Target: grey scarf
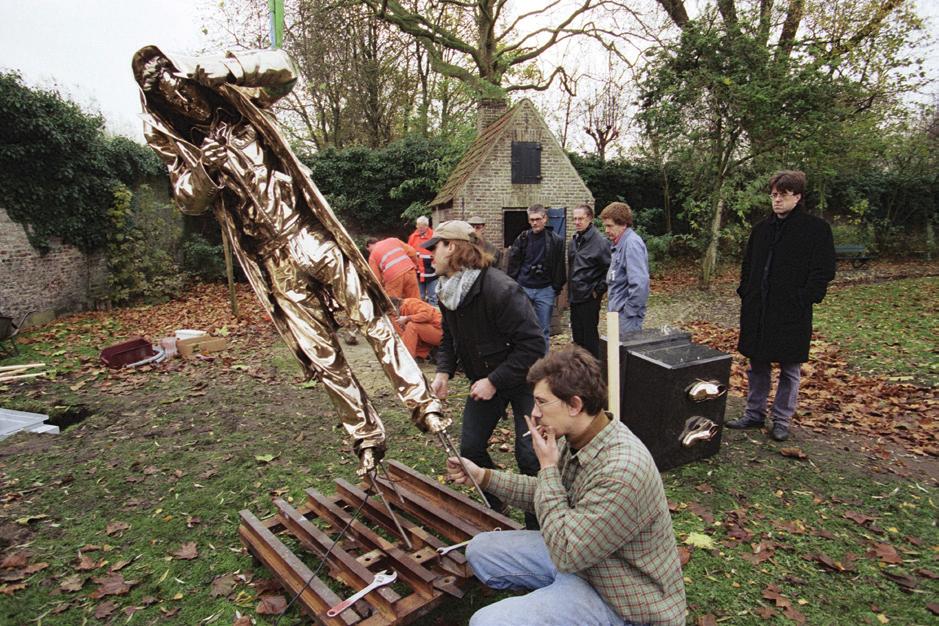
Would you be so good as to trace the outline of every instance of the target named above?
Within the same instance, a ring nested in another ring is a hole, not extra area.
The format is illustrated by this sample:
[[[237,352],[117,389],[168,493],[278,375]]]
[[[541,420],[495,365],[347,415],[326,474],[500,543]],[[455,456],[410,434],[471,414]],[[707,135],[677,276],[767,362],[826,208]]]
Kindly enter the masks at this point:
[[[449,277],[441,276],[438,278],[437,289],[438,300],[448,309],[452,311],[456,310],[462,302],[464,297],[469,291],[482,271],[479,269],[465,269],[455,273]]]

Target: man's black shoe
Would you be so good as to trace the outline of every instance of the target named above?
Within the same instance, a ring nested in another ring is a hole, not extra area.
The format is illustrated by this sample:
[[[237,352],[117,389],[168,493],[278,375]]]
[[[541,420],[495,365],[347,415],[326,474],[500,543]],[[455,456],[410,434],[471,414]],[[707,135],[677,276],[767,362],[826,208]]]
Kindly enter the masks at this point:
[[[751,418],[743,415],[741,418],[725,423],[725,426],[732,429],[738,429],[761,428],[764,426],[764,420]]]
[[[789,433],[788,426],[778,423],[774,423],[771,433],[771,437],[776,441],[781,442],[786,441],[789,437]]]

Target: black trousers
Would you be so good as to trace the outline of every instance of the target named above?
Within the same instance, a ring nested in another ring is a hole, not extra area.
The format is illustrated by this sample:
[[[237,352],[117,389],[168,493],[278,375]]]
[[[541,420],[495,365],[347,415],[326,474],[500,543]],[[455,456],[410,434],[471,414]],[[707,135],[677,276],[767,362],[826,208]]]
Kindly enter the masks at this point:
[[[515,455],[519,470],[523,475],[536,476],[540,468],[540,464],[533,450],[531,438],[522,436],[528,429],[523,416],[530,415],[535,404],[531,388],[527,384],[504,390],[499,390],[490,400],[480,401],[468,398],[463,411],[460,447],[460,454],[480,467],[494,469],[496,466],[488,452],[489,440],[499,421],[506,413],[506,407],[511,403],[515,425]],[[533,513],[525,512],[526,529],[538,529],[537,518]],[[487,492],[486,496],[493,508],[497,510],[502,509],[502,502],[495,496]]]
[[[587,350],[596,358],[600,360],[600,344],[598,326],[601,300],[592,298],[584,302],[570,304],[570,319],[573,341]]]

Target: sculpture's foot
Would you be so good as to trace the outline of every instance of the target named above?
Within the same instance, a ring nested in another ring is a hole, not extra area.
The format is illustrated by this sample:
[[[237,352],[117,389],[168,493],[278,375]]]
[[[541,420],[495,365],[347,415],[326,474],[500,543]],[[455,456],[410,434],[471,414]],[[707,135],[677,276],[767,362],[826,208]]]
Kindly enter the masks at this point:
[[[436,434],[445,430],[452,424],[452,420],[445,415],[443,407],[439,400],[434,400],[423,407],[415,410],[417,426],[422,430],[432,434]]]

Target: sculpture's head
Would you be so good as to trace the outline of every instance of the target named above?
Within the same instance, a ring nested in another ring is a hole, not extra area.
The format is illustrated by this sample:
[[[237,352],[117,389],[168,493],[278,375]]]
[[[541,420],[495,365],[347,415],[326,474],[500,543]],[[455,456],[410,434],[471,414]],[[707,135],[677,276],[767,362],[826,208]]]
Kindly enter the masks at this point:
[[[209,122],[215,109],[211,90],[181,72],[167,56],[154,46],[149,46],[137,52],[133,58],[132,67],[135,78],[142,91],[148,106],[155,108],[165,115],[175,118],[180,116],[191,122],[200,123]]]

